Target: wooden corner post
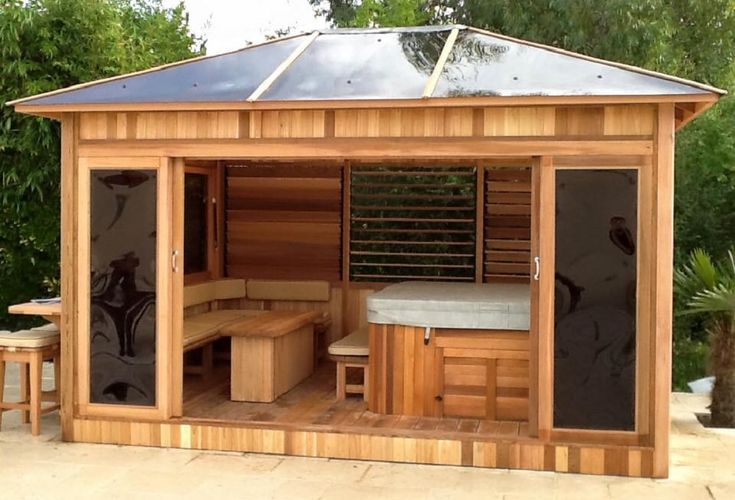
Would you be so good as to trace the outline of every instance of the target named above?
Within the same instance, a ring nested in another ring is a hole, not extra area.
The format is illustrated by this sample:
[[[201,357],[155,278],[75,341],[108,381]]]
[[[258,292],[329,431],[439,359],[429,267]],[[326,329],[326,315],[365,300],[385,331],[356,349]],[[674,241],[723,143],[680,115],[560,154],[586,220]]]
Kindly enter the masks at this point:
[[[61,197],[60,246],[61,250],[60,277],[62,308],[60,330],[61,338],[60,381],[55,382],[59,391],[61,434],[63,441],[73,441],[73,422],[76,400],[74,392],[76,334],[77,330],[75,308],[77,288],[75,258],[77,250],[77,217],[78,203],[76,178],[78,174],[77,163],[78,115],[71,113],[64,113],[61,122]]]
[[[657,124],[654,144],[653,175],[655,190],[654,213],[655,253],[653,287],[653,320],[652,325],[654,373],[652,430],[654,441],[653,476],[662,478],[668,476],[670,419],[669,410],[671,386],[672,352],[673,275],[674,189],[674,142],[675,120],[674,105],[670,103],[660,103],[658,109]]]

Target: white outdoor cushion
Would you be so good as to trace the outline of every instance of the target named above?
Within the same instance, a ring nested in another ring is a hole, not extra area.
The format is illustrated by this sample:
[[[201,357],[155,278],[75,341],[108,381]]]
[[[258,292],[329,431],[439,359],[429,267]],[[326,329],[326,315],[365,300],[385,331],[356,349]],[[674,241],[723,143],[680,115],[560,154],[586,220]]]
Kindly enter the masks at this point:
[[[345,337],[331,344],[328,349],[329,355],[340,356],[369,356],[369,341],[368,330],[365,328],[361,328],[351,333]]]
[[[39,330],[21,330],[14,332],[0,331],[0,347],[25,348],[38,348],[50,346],[59,343],[60,337],[58,332]]]
[[[53,323],[47,323],[47,324],[37,327],[31,328],[31,330],[36,331],[42,331],[59,332],[59,327]]]

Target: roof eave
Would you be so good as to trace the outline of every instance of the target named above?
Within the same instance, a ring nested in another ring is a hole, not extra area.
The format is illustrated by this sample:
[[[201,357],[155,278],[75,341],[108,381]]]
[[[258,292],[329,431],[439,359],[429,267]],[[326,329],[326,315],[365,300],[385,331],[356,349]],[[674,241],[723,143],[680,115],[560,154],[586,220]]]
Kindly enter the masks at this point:
[[[693,110],[693,115],[689,121],[703,112],[719,100],[721,94],[710,92],[696,94],[601,96],[584,95],[576,96],[494,96],[440,97],[397,99],[311,100],[272,101],[268,100],[220,102],[189,102],[175,103],[167,102],[131,103],[37,104],[20,102],[14,105],[15,112],[55,118],[59,113],[76,112],[125,112],[148,111],[237,111],[279,109],[353,109],[381,107],[406,108],[433,107],[523,106],[638,104],[652,104],[666,102],[681,104],[710,103],[708,106],[701,105]]]

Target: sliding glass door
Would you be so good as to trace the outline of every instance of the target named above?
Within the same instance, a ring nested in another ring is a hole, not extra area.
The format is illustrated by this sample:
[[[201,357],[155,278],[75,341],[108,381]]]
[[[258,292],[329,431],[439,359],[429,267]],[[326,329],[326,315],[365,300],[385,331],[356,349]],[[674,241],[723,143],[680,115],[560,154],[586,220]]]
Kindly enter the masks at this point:
[[[639,229],[638,213],[639,174],[637,169],[612,168],[595,170],[591,169],[572,168],[555,170],[555,222],[553,368],[553,428],[630,431],[636,430],[636,386],[637,306]]]
[[[171,285],[169,258],[170,246],[170,198],[169,173],[160,159],[107,159],[81,158],[80,162],[79,267],[79,354],[80,380],[79,395],[83,413],[113,415],[121,411],[160,415],[167,397],[163,394],[167,375],[165,370],[170,322],[169,306]]]

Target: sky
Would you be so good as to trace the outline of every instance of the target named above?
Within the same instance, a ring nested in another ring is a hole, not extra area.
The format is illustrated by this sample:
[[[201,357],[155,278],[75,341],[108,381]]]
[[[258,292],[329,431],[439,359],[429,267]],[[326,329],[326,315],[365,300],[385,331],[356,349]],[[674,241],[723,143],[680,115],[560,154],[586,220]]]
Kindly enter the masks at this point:
[[[322,18],[317,18],[308,0],[183,0],[190,15],[190,27],[195,34],[204,36],[207,40],[207,54],[216,54],[233,50],[262,41],[280,29],[291,28],[291,33],[306,32],[328,27],[327,21]],[[176,6],[180,0],[164,0],[163,4],[168,7]]]

